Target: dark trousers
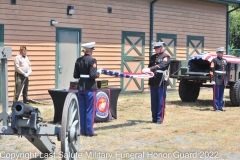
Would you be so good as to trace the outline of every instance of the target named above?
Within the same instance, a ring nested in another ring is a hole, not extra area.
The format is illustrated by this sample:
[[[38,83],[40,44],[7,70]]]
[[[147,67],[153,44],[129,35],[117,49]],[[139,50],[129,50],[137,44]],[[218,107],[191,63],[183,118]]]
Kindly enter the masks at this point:
[[[223,85],[213,85],[213,109],[216,110],[222,110],[223,104],[224,90],[225,86]]]
[[[154,122],[163,122],[164,118],[165,101],[166,97],[166,89],[168,88],[164,87],[152,87],[151,85],[150,89],[151,99],[151,104],[152,120]]]
[[[24,103],[28,102],[28,89],[29,79],[20,74],[16,72],[15,73],[15,86],[14,97],[14,101],[17,101],[18,97],[19,94],[22,94],[18,92],[20,92],[21,88],[21,86],[25,78],[26,78],[24,85],[23,92],[22,90],[23,100]]]
[[[94,91],[78,91],[78,98],[80,113],[80,133],[83,135],[92,135],[94,134],[93,123],[94,125],[95,107],[95,97],[94,99],[96,92]]]

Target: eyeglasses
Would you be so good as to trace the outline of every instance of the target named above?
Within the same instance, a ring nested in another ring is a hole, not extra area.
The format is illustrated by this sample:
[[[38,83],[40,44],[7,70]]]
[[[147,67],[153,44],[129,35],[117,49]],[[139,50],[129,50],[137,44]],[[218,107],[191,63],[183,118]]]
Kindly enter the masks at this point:
[[[219,51],[216,53],[225,53],[223,51]]]

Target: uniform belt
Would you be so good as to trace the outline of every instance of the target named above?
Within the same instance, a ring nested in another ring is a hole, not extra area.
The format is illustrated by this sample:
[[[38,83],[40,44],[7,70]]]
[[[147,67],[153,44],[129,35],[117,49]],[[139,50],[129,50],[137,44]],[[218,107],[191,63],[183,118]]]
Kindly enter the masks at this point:
[[[165,71],[160,70],[156,70],[157,73],[164,73]]]
[[[91,76],[82,74],[81,73],[80,78],[91,78],[89,77]]]
[[[215,73],[222,74],[226,74],[226,71],[215,71]]]
[[[24,76],[24,75],[17,72],[14,72],[19,76]]]

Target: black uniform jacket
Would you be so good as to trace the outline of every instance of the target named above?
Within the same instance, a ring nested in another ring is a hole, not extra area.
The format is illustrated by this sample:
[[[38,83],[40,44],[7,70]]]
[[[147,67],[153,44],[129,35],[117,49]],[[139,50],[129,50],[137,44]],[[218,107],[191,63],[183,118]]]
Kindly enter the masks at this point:
[[[160,53],[162,54],[155,54],[151,56],[150,61],[148,67],[149,68],[154,72],[154,77],[150,78],[149,79],[148,85],[156,87],[165,86],[169,85],[169,80],[167,81],[165,81],[163,77],[163,73],[158,73],[157,70],[161,70],[163,71],[168,70],[170,62],[170,57],[169,55],[165,53]],[[155,66],[157,67],[154,67]]]
[[[210,81],[215,81],[215,84],[218,85],[227,85],[228,81],[227,83],[227,73],[228,75],[227,70],[228,72],[227,67],[227,60],[223,58],[222,58],[217,57],[213,59],[210,65],[210,79],[211,77]],[[217,71],[226,72],[225,74],[215,72]]]
[[[73,76],[75,78],[79,78],[78,87],[79,90],[97,90],[97,88],[95,78],[97,78],[99,76],[97,72],[97,63],[96,59],[93,58],[89,55],[85,54],[85,55],[81,57],[76,60],[75,65]],[[80,78],[80,76],[81,75],[89,75],[89,78]]]

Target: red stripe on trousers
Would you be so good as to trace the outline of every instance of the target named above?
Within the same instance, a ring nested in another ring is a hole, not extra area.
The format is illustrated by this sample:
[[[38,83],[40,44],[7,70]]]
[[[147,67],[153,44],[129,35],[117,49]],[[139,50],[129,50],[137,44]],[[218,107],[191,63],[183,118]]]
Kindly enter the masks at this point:
[[[93,106],[92,119],[92,127],[93,129],[95,115],[96,105],[96,91],[94,91],[94,102]],[[94,134],[94,129],[91,130],[93,131],[92,134]]]
[[[164,93],[162,104],[162,108],[163,106],[162,111],[162,117],[161,115],[162,123],[164,119],[164,115],[165,105],[165,99],[166,97]]]

